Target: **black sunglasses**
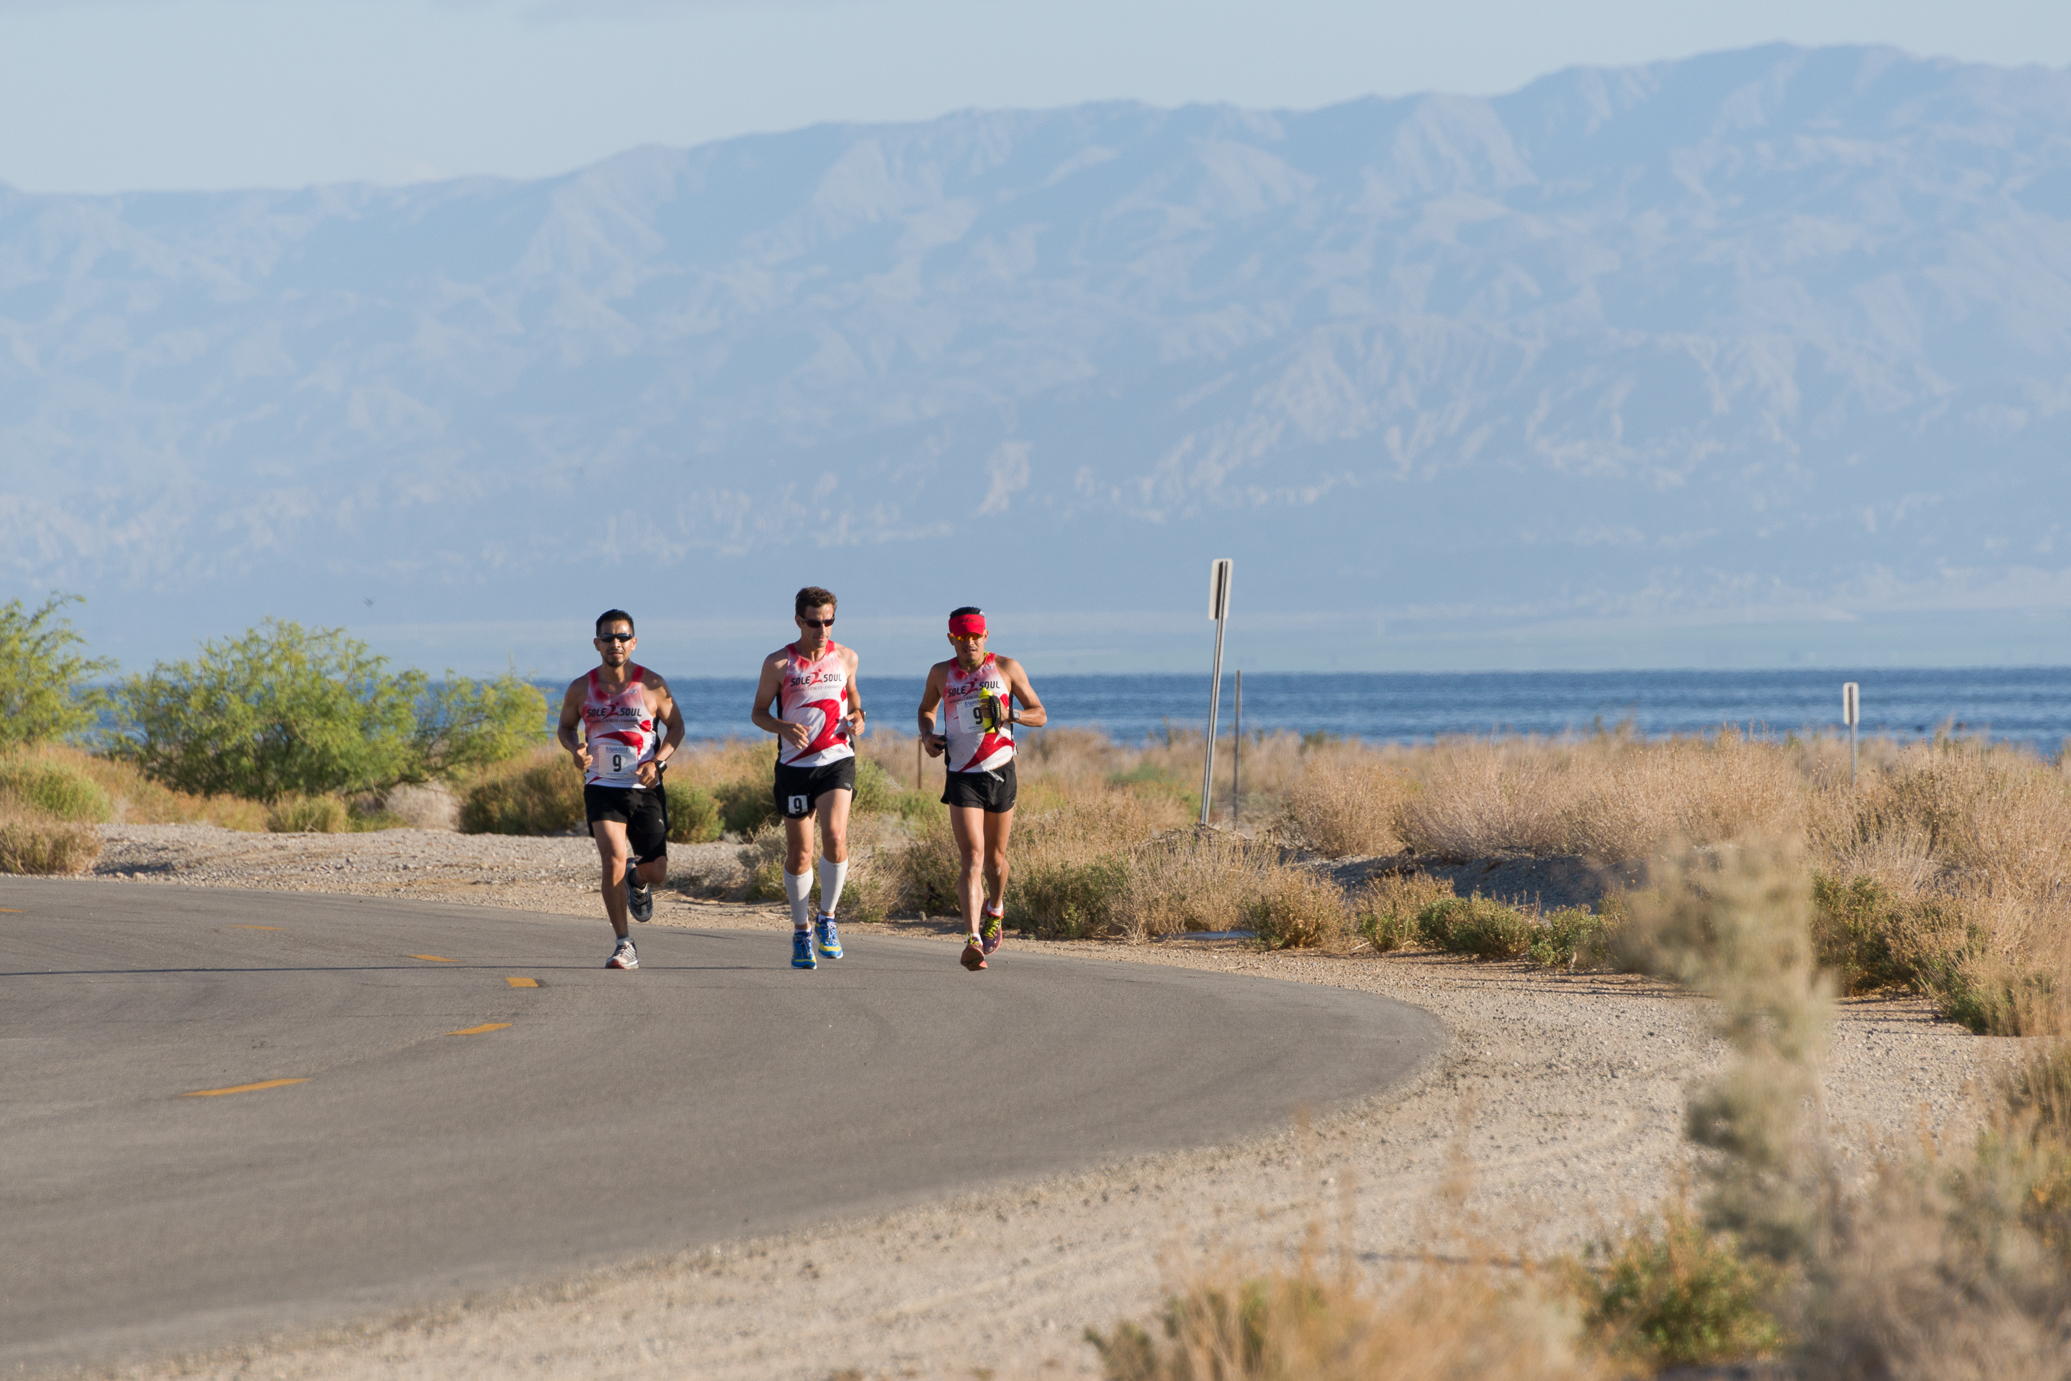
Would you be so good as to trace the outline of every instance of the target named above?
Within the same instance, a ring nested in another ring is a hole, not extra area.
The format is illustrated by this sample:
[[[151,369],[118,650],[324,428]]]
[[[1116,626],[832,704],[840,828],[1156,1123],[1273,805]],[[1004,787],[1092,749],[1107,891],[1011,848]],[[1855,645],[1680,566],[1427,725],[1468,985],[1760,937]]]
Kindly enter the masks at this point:
[[[836,620],[831,617],[825,620],[819,620],[804,618],[799,620],[803,626],[818,629],[832,628]]]
[[[611,633],[598,635],[595,640],[599,642],[610,642],[623,643],[630,642],[635,639],[635,635],[630,633],[624,634]]]

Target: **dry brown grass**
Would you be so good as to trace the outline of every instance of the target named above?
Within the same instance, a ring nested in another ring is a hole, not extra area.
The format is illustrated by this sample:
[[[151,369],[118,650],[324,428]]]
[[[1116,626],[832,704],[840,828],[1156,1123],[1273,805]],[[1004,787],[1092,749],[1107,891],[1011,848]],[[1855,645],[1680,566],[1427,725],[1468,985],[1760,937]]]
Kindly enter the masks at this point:
[[[70,875],[86,871],[98,857],[102,849],[99,834],[89,825],[53,820],[6,800],[0,800],[0,873],[40,875]]]
[[[1410,767],[1418,755],[1402,750],[1370,750],[1340,747],[1305,754],[1284,793],[1284,809],[1295,838],[1325,857],[1369,856],[1398,852],[1405,847],[1400,833],[1402,814],[1415,784]]]
[[[85,777],[107,795],[111,805],[109,817],[114,823],[135,824],[205,823],[238,830],[264,831],[267,811],[265,804],[226,796],[206,797],[175,791],[145,777],[134,764],[100,757],[60,744],[43,744],[25,754],[28,761],[46,764]]]

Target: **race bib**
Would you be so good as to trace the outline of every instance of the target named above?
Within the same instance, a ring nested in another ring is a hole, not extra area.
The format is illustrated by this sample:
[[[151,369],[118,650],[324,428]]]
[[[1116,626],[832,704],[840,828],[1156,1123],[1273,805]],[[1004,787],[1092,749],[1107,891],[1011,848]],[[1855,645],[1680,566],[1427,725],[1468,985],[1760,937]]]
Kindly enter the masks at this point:
[[[638,784],[638,766],[641,759],[641,749],[617,739],[592,739],[589,746],[591,755],[590,775],[595,783],[617,786],[633,786]]]

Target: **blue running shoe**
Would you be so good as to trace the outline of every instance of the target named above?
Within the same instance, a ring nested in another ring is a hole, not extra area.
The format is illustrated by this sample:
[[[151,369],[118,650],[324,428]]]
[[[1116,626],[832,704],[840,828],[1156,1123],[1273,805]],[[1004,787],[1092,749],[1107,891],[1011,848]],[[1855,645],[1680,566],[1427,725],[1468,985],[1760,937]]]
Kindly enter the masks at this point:
[[[839,939],[835,916],[820,913],[815,921],[815,946],[820,956],[831,960],[840,959],[843,953]]]
[[[817,967],[812,938],[809,931],[795,929],[791,965],[795,968],[811,970]]]

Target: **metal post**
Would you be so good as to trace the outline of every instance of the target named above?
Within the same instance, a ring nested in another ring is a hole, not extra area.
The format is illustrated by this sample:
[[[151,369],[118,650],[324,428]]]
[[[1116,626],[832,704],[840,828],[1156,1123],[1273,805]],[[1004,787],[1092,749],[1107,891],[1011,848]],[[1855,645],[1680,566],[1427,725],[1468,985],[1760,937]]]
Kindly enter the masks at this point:
[[[1212,669],[1210,703],[1201,805],[1200,823],[1205,826],[1211,822],[1215,750],[1218,729],[1220,678],[1232,563],[1228,558],[1212,561],[1210,616],[1217,622]]]
[[[1844,720],[1850,731],[1851,767],[1851,787],[1855,786],[1857,781],[1858,759],[1859,685],[1855,682],[1848,682],[1843,685],[1843,704]]]
[[[1242,732],[1242,674],[1240,669],[1235,674],[1235,702],[1233,720],[1232,828],[1236,828],[1240,824],[1241,808],[1241,754]]]

